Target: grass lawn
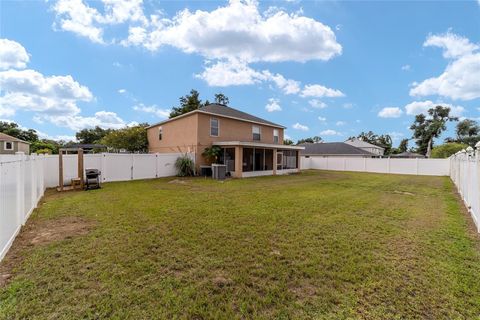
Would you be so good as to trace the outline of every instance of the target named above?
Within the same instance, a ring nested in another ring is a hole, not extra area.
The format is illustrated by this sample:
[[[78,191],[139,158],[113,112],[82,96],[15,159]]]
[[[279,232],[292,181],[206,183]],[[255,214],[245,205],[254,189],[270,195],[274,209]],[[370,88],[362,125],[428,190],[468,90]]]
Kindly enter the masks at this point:
[[[0,319],[81,319],[85,318],[148,319],[156,318],[203,319],[221,318],[290,319],[480,319],[480,238],[473,230],[471,221],[461,205],[448,178],[316,171],[306,171],[299,175],[229,180],[223,183],[199,178],[171,182],[174,178],[105,184],[101,190],[58,194],[51,191],[41,206],[33,215],[0,268],[4,274],[11,273],[10,279],[0,287]]]

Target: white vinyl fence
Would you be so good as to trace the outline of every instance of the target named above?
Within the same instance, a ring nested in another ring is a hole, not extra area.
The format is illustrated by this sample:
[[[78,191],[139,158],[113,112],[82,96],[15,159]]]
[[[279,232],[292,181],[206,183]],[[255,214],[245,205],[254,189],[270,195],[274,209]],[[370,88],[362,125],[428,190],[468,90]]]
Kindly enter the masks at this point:
[[[19,231],[21,227],[25,223],[43,195],[45,188],[55,187],[59,186],[59,155],[29,155],[18,154],[16,155],[0,155],[0,262],[5,255]],[[101,154],[84,154],[84,169],[97,169],[101,171],[101,182],[133,180],[172,176],[176,174],[174,163],[181,153],[156,154],[114,154],[105,153]],[[63,168],[64,182],[67,186],[71,183],[71,179],[77,177],[78,155],[63,155]]]
[[[371,158],[349,157],[321,157],[311,156],[309,157],[301,156],[301,169],[316,169],[327,170],[348,171],[369,172],[376,173],[399,174],[425,175],[440,176],[448,176],[450,172],[450,159],[406,159],[384,158]]]
[[[475,151],[470,147],[465,151],[460,152],[450,157],[450,161],[451,171],[450,176],[457,188],[476,225],[478,232],[480,232],[480,172],[479,165],[480,167],[480,143]]]
[[[99,154],[84,154],[84,169],[97,169],[101,171],[101,182],[125,181],[132,180],[174,176],[176,172],[174,164],[177,158],[183,155],[182,153],[142,154],[128,154],[103,153]],[[55,187],[59,185],[59,164],[58,155],[48,155],[46,158],[45,171],[49,173],[45,176],[45,183],[46,187]],[[71,179],[77,177],[78,173],[77,169],[78,163],[77,155],[63,155],[63,171],[65,184],[70,184]]]
[[[0,261],[4,257],[13,242],[21,227],[25,223],[43,195],[45,190],[44,179],[44,168],[45,156],[39,156],[33,155],[27,156],[22,154],[0,158]]]

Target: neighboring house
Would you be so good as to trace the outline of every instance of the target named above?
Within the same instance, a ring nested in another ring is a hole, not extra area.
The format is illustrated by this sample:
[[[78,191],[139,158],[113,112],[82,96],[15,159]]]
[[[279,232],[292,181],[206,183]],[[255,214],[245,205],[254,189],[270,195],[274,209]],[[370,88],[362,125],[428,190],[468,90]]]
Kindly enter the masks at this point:
[[[425,156],[417,153],[409,152],[404,152],[402,153],[391,155],[392,158],[426,158]]]
[[[343,142],[334,142],[330,143],[307,143],[300,145],[305,147],[305,149],[301,151],[301,156],[308,157],[357,157],[368,158],[377,157],[377,155],[372,153]]]
[[[150,153],[167,153],[176,152],[193,153],[197,169],[202,165],[208,165],[202,154],[206,147],[221,146],[223,153],[217,162],[227,165],[227,170],[233,177],[241,177],[282,174],[299,171],[299,152],[304,147],[283,145],[285,127],[224,105],[212,104],[165,121],[158,123],[147,128],[147,133]]]
[[[14,154],[17,152],[24,152],[25,154],[29,154],[30,143],[22,140],[3,133],[0,133],[0,154],[4,155],[9,154]]]
[[[351,138],[353,139],[346,140],[345,143],[363,150],[374,154],[378,156],[383,156],[384,154],[385,149],[376,145],[369,143],[357,138]]]

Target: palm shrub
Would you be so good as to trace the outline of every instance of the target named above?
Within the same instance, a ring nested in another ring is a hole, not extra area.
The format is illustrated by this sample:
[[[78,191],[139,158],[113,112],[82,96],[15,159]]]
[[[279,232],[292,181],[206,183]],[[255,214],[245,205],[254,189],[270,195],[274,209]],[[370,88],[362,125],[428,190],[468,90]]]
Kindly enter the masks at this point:
[[[175,162],[175,167],[177,172],[177,176],[183,177],[190,176],[194,176],[195,170],[194,162],[191,157],[190,158],[187,154],[183,154],[185,155],[179,156]]]
[[[211,146],[213,147],[208,147],[203,151],[202,155],[207,161],[212,163],[216,163],[221,154],[222,150],[223,149],[218,146]]]

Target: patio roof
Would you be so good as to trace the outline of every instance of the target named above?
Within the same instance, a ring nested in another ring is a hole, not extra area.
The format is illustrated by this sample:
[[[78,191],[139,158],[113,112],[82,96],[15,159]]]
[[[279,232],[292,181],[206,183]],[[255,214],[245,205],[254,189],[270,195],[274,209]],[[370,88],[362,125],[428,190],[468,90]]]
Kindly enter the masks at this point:
[[[263,143],[244,141],[222,141],[220,142],[214,142],[213,145],[222,146],[236,146],[255,147],[259,147],[277,149],[299,150],[303,150],[306,148],[302,146],[285,145],[281,144],[273,144]]]

